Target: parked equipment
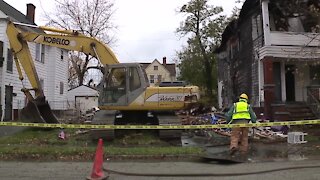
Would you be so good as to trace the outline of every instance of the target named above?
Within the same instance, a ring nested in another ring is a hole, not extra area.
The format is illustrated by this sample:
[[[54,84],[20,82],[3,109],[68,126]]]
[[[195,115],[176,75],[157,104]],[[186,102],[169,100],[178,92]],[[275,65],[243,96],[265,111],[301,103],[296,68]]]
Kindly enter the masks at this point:
[[[14,23],[9,21],[7,27],[7,34],[14,56],[20,80],[23,80],[22,67],[26,74],[32,87],[31,89],[24,88],[23,90],[28,100],[27,106],[22,111],[22,121],[28,122],[51,123],[59,123],[45,98],[27,42],[32,42],[85,53],[98,59],[105,67],[105,74],[98,86],[99,96],[99,111],[95,114],[92,124],[143,124],[181,124],[180,119],[175,116],[174,111],[183,109],[197,102],[199,95],[199,90],[197,86],[169,87],[150,87],[148,79],[140,64],[136,63],[120,63],[110,48],[98,40],[94,38],[86,36],[76,31],[66,30],[61,30],[48,27],[28,25],[29,24]],[[107,139],[114,139],[114,130],[95,130],[93,134],[95,138],[103,137]],[[174,136],[180,136],[180,130],[160,130],[160,136],[170,138]],[[52,33],[47,35],[44,31]],[[29,92],[34,90],[34,95]],[[31,29],[36,27],[37,31]]]

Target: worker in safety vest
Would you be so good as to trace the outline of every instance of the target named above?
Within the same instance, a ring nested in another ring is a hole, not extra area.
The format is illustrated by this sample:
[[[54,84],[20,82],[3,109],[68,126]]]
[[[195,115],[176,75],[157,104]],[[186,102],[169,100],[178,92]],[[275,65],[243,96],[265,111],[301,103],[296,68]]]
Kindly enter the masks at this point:
[[[250,122],[255,123],[257,118],[252,108],[248,103],[248,96],[244,93],[240,95],[239,101],[233,104],[233,105],[226,114],[227,122],[230,124],[243,124],[248,123]],[[241,154],[246,154],[248,150],[248,136],[249,128],[245,127],[241,127],[239,128],[232,128],[231,136],[230,141],[230,154],[232,155],[239,150]]]

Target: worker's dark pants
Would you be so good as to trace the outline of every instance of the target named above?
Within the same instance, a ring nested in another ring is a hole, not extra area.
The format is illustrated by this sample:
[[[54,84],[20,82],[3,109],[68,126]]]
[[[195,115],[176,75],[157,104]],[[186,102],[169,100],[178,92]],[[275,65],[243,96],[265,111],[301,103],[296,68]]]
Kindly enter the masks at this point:
[[[241,150],[239,151],[242,153],[247,153],[248,149],[248,136],[249,128],[245,127],[240,127],[242,128],[232,128],[231,136],[230,141],[230,150],[233,149]],[[248,123],[248,120],[234,120],[233,119],[232,124],[243,124]]]

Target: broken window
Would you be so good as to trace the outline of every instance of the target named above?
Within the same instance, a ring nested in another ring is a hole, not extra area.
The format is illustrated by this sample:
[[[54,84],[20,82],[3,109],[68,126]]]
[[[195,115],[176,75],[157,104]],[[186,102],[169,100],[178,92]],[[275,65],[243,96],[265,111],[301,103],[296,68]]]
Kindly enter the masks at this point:
[[[272,31],[280,31],[303,32],[307,32],[320,33],[320,4],[318,0],[294,0],[296,1],[288,0],[271,0],[269,4],[270,23],[270,27]]]

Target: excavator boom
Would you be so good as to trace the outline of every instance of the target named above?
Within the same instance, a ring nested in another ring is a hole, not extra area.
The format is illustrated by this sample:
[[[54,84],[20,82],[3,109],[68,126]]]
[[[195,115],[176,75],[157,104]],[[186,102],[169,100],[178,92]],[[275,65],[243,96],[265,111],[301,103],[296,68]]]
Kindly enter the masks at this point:
[[[105,45],[96,39],[85,36],[75,31],[59,30],[53,28],[29,25],[28,24],[14,23],[10,21],[8,23],[6,32],[10,43],[11,49],[13,52],[17,69],[19,74],[19,80],[24,80],[21,69],[23,68],[28,78],[32,88],[30,89],[23,88],[22,90],[25,94],[28,100],[27,105],[21,110],[21,120],[27,122],[52,123],[58,123],[58,121],[45,98],[35,66],[28,46],[28,42],[32,42],[60,48],[82,52],[95,57],[100,60],[101,63],[106,64],[115,64],[119,63],[113,52]],[[25,27],[41,29],[44,33],[37,33],[30,31],[24,31]],[[44,31],[49,31],[57,34],[46,34]],[[34,97],[31,95],[30,90],[34,90]]]
[[[99,92],[99,97],[98,104],[100,109],[95,115],[92,124],[156,124],[173,124],[177,125],[181,124],[181,120],[176,117],[174,111],[186,108],[195,103],[199,98],[199,88],[195,86],[167,87],[150,87],[145,71],[139,63],[120,63],[110,48],[95,38],[86,36],[76,31],[53,29],[55,28],[37,26],[15,23],[9,21],[7,27],[7,35],[14,55],[19,77],[22,81],[22,69],[24,70],[30,82],[32,89],[22,89],[28,100],[28,104],[22,111],[23,120],[29,122],[56,123],[58,122],[44,96],[28,45],[28,42],[32,42],[74,51],[82,52],[87,55],[91,55],[99,60],[101,64],[108,68],[97,88]],[[158,132],[163,137],[180,137],[180,131],[164,130]],[[105,130],[101,131],[92,131],[98,133],[97,137],[106,136],[111,140],[114,135],[114,130]],[[30,92],[31,90],[35,92],[33,96]],[[36,31],[29,30],[37,27]]]

